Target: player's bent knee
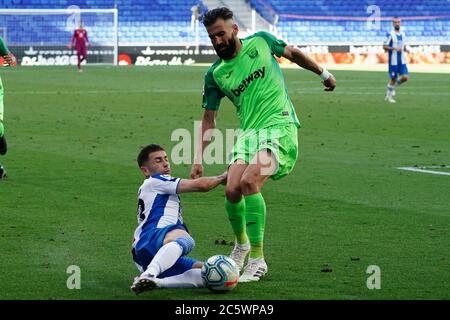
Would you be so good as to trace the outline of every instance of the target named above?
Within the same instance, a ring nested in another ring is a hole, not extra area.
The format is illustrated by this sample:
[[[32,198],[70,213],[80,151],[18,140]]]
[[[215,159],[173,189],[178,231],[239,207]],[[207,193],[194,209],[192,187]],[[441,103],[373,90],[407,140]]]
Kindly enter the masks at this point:
[[[231,187],[227,187],[225,191],[226,198],[230,201],[233,202],[238,202],[241,198],[241,193],[242,195],[240,188]]]
[[[187,232],[183,229],[174,229],[167,233],[164,239],[163,244],[167,244],[167,243],[175,241],[177,238],[186,236],[190,236],[188,232]]]
[[[191,252],[195,246],[195,241],[191,236],[187,235],[187,236],[178,237],[175,241],[178,245],[179,244],[182,249],[182,255],[184,256]]]

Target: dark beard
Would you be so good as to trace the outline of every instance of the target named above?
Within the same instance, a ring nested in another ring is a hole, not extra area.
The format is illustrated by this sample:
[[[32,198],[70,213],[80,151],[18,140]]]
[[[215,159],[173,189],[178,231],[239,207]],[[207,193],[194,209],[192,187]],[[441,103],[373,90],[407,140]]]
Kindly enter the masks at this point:
[[[227,60],[232,59],[236,49],[236,40],[234,39],[230,39],[228,46],[225,50],[217,50],[219,49],[215,47],[215,48],[217,55],[222,59]]]
[[[397,27],[397,26],[393,28],[397,31],[401,30],[400,29],[400,26]]]

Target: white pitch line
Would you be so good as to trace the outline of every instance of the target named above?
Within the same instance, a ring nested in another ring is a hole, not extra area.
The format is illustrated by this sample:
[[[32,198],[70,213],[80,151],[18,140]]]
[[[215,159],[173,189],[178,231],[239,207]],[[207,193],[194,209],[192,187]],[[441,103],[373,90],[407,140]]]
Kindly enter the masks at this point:
[[[450,177],[450,172],[446,172],[436,171],[424,169],[419,168],[415,167],[398,167],[397,169],[409,171],[425,173],[441,175],[449,175]],[[445,167],[431,167],[434,168],[450,168],[447,166]]]

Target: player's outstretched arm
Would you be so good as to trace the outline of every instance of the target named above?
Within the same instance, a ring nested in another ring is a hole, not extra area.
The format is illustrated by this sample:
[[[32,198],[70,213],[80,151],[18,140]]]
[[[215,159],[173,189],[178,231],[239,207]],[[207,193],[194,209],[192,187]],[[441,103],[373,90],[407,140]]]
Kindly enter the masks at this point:
[[[322,67],[298,49],[291,46],[286,46],[283,56],[287,59],[303,68],[311,71],[315,73],[320,76],[323,80],[322,82],[326,88],[325,87],[325,91],[333,91],[336,86],[336,81],[333,75],[326,70],[326,69]]]
[[[215,119],[217,115],[217,111],[211,110],[205,110],[199,130],[199,141],[197,141],[197,149],[196,147],[197,152],[195,156],[194,163],[191,170],[191,179],[197,179],[203,175],[203,168],[202,163],[203,155],[203,151],[207,146],[210,142],[211,138],[211,130],[215,128]]]
[[[205,192],[209,191],[213,189],[219,185],[225,183],[227,178],[227,172],[225,172],[219,176],[207,177],[203,177],[196,179],[191,180],[187,179],[181,179],[178,185],[177,192],[178,194],[182,193],[191,192]]]

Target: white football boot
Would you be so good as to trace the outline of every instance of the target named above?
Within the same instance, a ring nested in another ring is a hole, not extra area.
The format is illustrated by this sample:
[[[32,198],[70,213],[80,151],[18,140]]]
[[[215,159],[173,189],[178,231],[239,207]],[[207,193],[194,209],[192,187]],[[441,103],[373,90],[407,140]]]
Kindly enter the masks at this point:
[[[389,94],[385,96],[384,100],[387,102],[391,103],[395,103],[397,102],[393,99],[393,95],[391,94]]]
[[[258,258],[260,259],[249,259],[249,261],[246,267],[245,268],[244,272],[240,277],[238,281],[240,283],[244,282],[259,281],[261,277],[263,277],[268,271],[268,267],[264,259],[262,258]]]

